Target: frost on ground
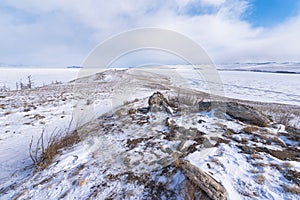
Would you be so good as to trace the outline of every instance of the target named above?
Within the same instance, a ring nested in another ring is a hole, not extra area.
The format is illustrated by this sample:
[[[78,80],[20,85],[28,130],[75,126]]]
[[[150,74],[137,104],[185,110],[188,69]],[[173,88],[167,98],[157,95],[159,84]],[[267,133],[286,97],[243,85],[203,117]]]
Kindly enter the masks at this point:
[[[211,102],[209,95],[193,90],[186,89],[184,95],[178,95],[179,88],[170,82],[168,77],[153,73],[136,70],[111,70],[80,79],[76,81],[57,86],[49,86],[32,90],[5,93],[1,94],[0,116],[1,120],[0,148],[2,153],[0,159],[1,176],[0,183],[0,199],[183,199],[203,199],[218,198],[211,194],[212,188],[202,188],[206,185],[215,185],[215,190],[229,199],[299,199],[300,173],[299,130],[286,124],[277,123],[274,117],[266,115],[259,111],[259,104],[222,98],[220,102]],[[44,128],[46,139],[56,128],[63,131],[67,130],[80,136],[80,140],[70,147],[61,148],[50,164],[44,168],[34,168],[28,153],[29,144],[32,136],[37,139]],[[126,93],[126,101],[119,97]],[[72,118],[74,122],[68,127]],[[274,108],[271,113],[275,114]]]

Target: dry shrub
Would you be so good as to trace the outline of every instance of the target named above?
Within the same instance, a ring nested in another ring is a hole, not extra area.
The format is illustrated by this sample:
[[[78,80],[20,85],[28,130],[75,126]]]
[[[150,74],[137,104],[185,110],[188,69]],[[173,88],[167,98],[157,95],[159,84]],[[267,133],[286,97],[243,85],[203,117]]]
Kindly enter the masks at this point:
[[[128,110],[128,114],[131,115],[135,114],[137,111],[138,110],[132,108]]]
[[[269,165],[266,163],[261,162],[257,162],[257,163],[252,164],[257,167],[259,166],[260,167],[265,167]]]
[[[263,159],[261,155],[256,153],[257,154],[253,154],[252,153],[251,158],[256,160],[257,159],[263,160],[261,159]]]
[[[222,166],[222,163],[216,158],[212,158],[211,161],[212,162],[216,164],[217,165]]]
[[[255,179],[255,182],[259,184],[264,184],[266,180],[266,178],[262,173],[261,175],[257,175]]]
[[[294,118],[295,117],[291,115],[293,114],[288,113],[284,112],[286,113],[279,114],[281,115],[277,117],[280,119],[278,119],[278,123],[279,123],[286,126],[291,126],[291,122]]]
[[[197,97],[196,96],[185,94],[187,95],[180,95],[178,99],[179,103],[182,104],[189,106],[191,106],[196,105],[197,101]]]
[[[139,101],[138,97],[137,99],[136,97],[134,100],[129,101],[125,101],[124,100],[123,105],[128,105]]]
[[[178,97],[174,96],[167,95],[169,96],[167,97],[169,105],[173,108],[178,108],[179,106],[179,102]]]
[[[275,163],[270,163],[269,166],[273,168],[275,168],[280,171],[282,171],[282,168],[279,164]]]
[[[179,168],[180,168],[179,154],[180,153],[175,152],[173,155],[173,156],[175,163],[176,167]]]
[[[69,125],[69,126],[65,132],[60,131],[56,132],[55,129],[45,145],[45,141],[44,130],[42,132],[36,143],[35,149],[33,146],[33,136],[32,138],[29,147],[29,154],[32,161],[36,169],[42,170],[49,166],[53,161],[55,157],[59,154],[62,149],[66,148],[71,147],[79,142],[80,142],[80,137],[77,131],[71,132],[70,131],[72,120],[71,121]]]
[[[286,162],[282,164],[282,168],[283,166],[284,168],[289,169],[293,167],[293,165],[291,163],[287,162]]]
[[[87,181],[83,178],[80,178],[79,181],[78,185],[80,186],[78,187],[82,187],[86,182]]]
[[[284,185],[282,186],[286,192],[289,192],[295,194],[300,195],[300,187],[296,185],[292,186]]]
[[[243,127],[243,131],[246,133],[250,134],[258,131],[260,129],[258,127],[254,126],[248,126],[244,128]]]
[[[265,134],[261,134],[259,135],[260,139],[265,140],[267,139],[267,135]]]
[[[183,112],[183,110],[187,112],[187,111],[192,112],[198,112],[199,110],[199,102],[203,101],[203,98],[200,98],[199,96],[188,93],[182,93],[178,92],[177,96],[168,96],[168,102],[170,106],[176,110],[179,110]]]

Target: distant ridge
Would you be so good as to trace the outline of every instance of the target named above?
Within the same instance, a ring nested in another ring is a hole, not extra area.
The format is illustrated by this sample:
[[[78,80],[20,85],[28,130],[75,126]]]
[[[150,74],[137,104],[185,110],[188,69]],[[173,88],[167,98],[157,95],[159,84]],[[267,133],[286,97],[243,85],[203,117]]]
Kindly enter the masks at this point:
[[[255,70],[239,69],[217,69],[220,71],[241,71],[256,72],[270,73],[274,73],[289,74],[300,74],[300,72],[286,71],[280,71],[282,70],[277,71],[261,70]]]
[[[84,68],[81,66],[69,66],[66,68]]]
[[[258,63],[242,63],[226,64],[222,64],[217,66],[218,70],[223,71],[244,71],[257,72],[272,73],[291,74],[300,74],[300,63],[298,62],[262,62]]]

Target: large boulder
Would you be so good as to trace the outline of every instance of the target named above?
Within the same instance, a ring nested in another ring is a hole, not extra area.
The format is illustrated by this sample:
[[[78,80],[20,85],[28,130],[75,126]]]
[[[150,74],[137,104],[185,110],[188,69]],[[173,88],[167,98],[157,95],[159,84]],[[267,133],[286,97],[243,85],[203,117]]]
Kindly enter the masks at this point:
[[[164,111],[165,111],[170,114],[173,114],[174,111],[173,110],[169,104],[168,100],[164,97],[164,95],[159,92],[155,92],[154,94],[149,97],[148,101],[148,105],[149,111],[153,112]]]
[[[214,109],[216,116],[223,116],[224,118],[224,114],[226,114],[231,117],[242,122],[263,127],[268,125],[271,122],[269,118],[261,112],[250,106],[234,102],[200,102],[199,105],[199,110],[202,111],[210,111]]]
[[[268,117],[252,107],[246,105],[230,102],[231,103],[227,103],[226,113],[233,118],[246,123],[255,125],[263,127],[270,123],[270,119]]]
[[[180,158],[178,159],[179,165],[179,166],[187,177],[197,186],[201,189],[207,194],[210,199],[222,200],[226,200],[227,198],[227,192],[225,188],[221,183],[217,181],[211,176],[207,173],[203,171],[199,168],[190,163],[189,161]]]

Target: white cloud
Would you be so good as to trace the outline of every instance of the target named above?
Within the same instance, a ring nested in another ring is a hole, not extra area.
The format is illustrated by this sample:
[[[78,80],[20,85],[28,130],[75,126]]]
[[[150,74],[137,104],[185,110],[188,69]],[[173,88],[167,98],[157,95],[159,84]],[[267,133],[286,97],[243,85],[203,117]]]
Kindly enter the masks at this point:
[[[199,0],[201,4],[202,3],[203,5],[212,6],[219,6],[225,3],[227,1],[225,0]]]
[[[88,0],[84,2],[77,0],[68,0],[62,1],[58,0],[46,1],[25,0],[21,2],[17,0],[5,0],[0,3],[11,9],[0,14],[0,62],[35,65],[53,65],[60,66],[80,64],[92,48],[109,37],[120,32],[140,27],[154,27],[167,28],[185,34],[200,44],[216,62],[257,61],[271,60],[280,61],[299,61],[300,43],[299,34],[300,17],[295,17],[275,27],[269,28],[254,28],[247,22],[242,20],[242,16],[246,14],[250,2],[243,0],[218,0],[214,1],[204,0],[178,0],[174,1],[144,0],[102,1]],[[199,6],[215,7],[212,13],[189,13],[190,5]],[[26,16],[31,16],[28,20]]]

